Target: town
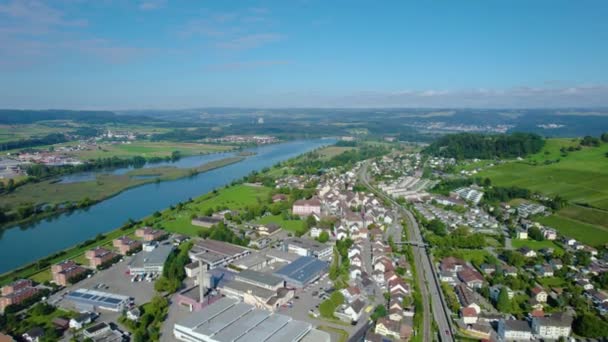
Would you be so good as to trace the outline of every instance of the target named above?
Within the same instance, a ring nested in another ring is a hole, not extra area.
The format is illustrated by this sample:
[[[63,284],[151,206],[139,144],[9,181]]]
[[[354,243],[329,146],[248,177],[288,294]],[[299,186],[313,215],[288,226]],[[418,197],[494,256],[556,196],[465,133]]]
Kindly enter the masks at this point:
[[[2,288],[0,310],[8,320],[22,318],[11,331],[29,342],[53,339],[106,341],[123,340],[237,341],[250,339],[308,341],[457,340],[461,338],[502,341],[556,340],[570,337],[579,304],[594,308],[588,319],[608,313],[608,296],[598,283],[608,269],[608,263],[597,250],[534,220],[550,213],[549,204],[536,199],[500,202],[494,207],[484,201],[492,192],[487,182],[459,184],[445,170],[455,164],[453,159],[429,158],[416,149],[406,151],[372,148],[377,157],[370,159],[362,152],[347,163],[336,163],[320,172],[302,168],[320,154],[315,152],[276,167],[283,176],[269,177],[263,173],[251,175],[237,186],[255,194],[265,189],[267,204],[261,209],[213,205],[180,223],[206,233],[193,235],[164,225],[171,215],[181,215],[177,207],[170,214],[160,213],[102,245],[89,248],[81,256],[53,264],[45,273],[31,279],[16,279]]]

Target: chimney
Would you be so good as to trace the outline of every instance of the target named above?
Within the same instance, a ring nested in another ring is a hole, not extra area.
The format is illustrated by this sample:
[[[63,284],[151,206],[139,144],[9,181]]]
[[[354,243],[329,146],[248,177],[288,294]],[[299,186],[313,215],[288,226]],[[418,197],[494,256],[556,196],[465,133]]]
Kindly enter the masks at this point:
[[[203,302],[205,293],[206,293],[206,288],[205,284],[206,272],[205,266],[201,260],[199,260],[199,269],[198,276],[199,290],[200,302]]]

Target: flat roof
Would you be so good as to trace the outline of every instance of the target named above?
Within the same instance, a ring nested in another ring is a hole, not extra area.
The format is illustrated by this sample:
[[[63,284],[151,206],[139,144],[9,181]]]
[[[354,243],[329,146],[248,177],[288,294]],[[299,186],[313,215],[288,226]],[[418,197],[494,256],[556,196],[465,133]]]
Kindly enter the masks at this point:
[[[266,319],[263,323],[250,330],[246,335],[242,336],[236,340],[237,342],[258,341],[264,341],[267,339],[278,330],[288,323],[292,318],[283,315],[273,314]]]
[[[158,246],[149,252],[145,251],[141,251],[134,256],[129,265],[129,267],[134,268],[141,268],[147,265],[163,265],[171,252],[173,251],[174,247],[172,244],[168,243],[169,244],[162,244]]]
[[[278,249],[270,249],[267,253],[266,251],[266,256],[273,259],[283,260],[288,262],[292,262],[296,260],[300,257],[300,255],[283,251]]]
[[[255,266],[265,262],[268,261],[269,258],[265,256],[258,253],[253,253],[233,262],[233,264],[239,267],[248,269]]]
[[[303,284],[308,282],[327,268],[328,264],[325,262],[312,257],[302,256],[292,263],[285,266],[273,273],[287,280],[294,280]]]
[[[228,329],[225,329],[213,336],[214,340],[225,342],[231,342],[244,335],[250,330],[265,320],[270,316],[270,312],[265,311],[261,310],[254,310],[249,312],[244,315]]]
[[[289,322],[269,338],[265,342],[281,342],[298,341],[302,339],[306,333],[312,329],[312,325],[309,323],[300,321],[293,320]]]
[[[235,341],[242,342],[252,341],[259,342],[270,341],[274,342],[301,341],[313,328],[310,323],[294,320],[290,317],[256,308],[252,305],[242,303],[235,299],[224,297],[199,311],[192,313],[183,320],[175,324],[174,329],[190,335],[197,340],[211,340],[223,342]],[[330,335],[323,335],[321,341],[327,341]]]
[[[251,284],[235,280],[226,283],[221,286],[228,290],[232,289],[238,292],[246,293],[250,290],[254,296],[269,300],[272,296],[276,295],[276,292],[260,287],[251,285]]]
[[[81,302],[94,302],[98,304],[98,306],[109,306],[114,307],[121,303],[129,300],[128,296],[119,295],[115,294],[97,291],[85,289],[79,289],[68,293],[66,296],[69,300]]]
[[[204,250],[209,251],[228,256],[232,256],[237,255],[244,252],[249,249],[236,245],[220,241],[213,240],[209,239],[199,240],[194,245],[195,250]]]
[[[245,281],[249,280],[250,281],[259,283],[264,284],[270,286],[277,286],[283,283],[283,279],[277,276],[252,270],[244,270],[234,276],[238,280]]]
[[[232,325],[244,315],[253,309],[253,306],[243,303],[237,303],[215,317],[194,329],[196,333],[210,336],[215,334],[224,329]]]
[[[187,317],[177,324],[189,329],[194,329],[199,326],[203,324],[225,311],[238,302],[238,300],[230,298],[223,298],[206,307],[197,314],[193,314]],[[206,313],[203,315],[199,314],[202,312]]]

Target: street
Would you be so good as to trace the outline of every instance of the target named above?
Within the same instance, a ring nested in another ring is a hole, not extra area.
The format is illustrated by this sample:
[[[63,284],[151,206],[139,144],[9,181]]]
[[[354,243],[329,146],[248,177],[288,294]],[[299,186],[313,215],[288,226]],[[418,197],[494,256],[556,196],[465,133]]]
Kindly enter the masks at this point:
[[[432,341],[431,321],[430,310],[432,305],[433,318],[439,329],[439,333],[441,341],[454,341],[452,333],[451,323],[439,281],[436,276],[432,263],[430,254],[425,247],[412,246],[416,267],[418,282],[418,286],[421,292],[424,315],[423,322],[423,341]],[[401,215],[403,215],[407,223],[408,234],[410,241],[422,244],[423,241],[419,226],[411,213],[391,198],[373,187],[369,182],[367,171],[368,165],[366,161],[362,166],[359,173],[360,180],[370,189],[387,200],[391,202]],[[430,292],[427,285],[430,284]]]

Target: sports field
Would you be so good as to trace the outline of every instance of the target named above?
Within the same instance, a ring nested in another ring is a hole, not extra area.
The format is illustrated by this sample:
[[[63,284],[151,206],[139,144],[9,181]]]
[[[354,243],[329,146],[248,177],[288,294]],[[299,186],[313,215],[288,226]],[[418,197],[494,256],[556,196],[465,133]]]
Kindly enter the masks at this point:
[[[566,157],[562,156],[559,150],[562,146],[567,147],[576,144],[570,139],[549,139],[542,151],[529,157],[524,161],[514,161],[492,167],[480,173],[479,177],[489,177],[494,185],[505,186],[517,186],[537,191],[551,196],[559,195],[574,203],[585,203],[591,206],[608,210],[608,159],[606,155],[608,151],[608,144],[604,143],[599,147],[584,147],[581,151],[569,152]],[[545,165],[545,161],[558,160],[560,161]],[[534,161],[538,165],[531,165]]]

